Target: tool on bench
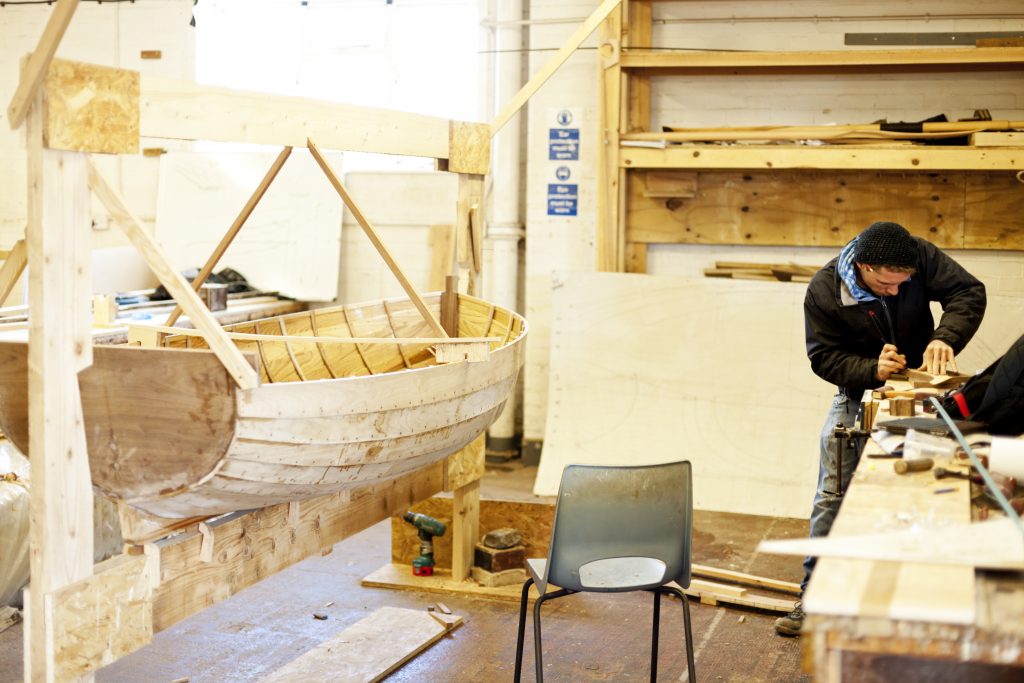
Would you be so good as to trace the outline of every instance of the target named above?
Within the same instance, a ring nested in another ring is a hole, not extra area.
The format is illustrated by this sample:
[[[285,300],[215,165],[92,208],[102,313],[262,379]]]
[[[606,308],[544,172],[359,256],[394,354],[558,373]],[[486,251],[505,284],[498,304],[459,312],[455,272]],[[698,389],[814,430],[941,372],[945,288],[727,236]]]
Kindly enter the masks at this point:
[[[413,574],[419,576],[428,576],[433,574],[435,564],[433,552],[433,536],[443,536],[446,530],[445,523],[423,514],[409,511],[403,514],[403,519],[409,523],[417,529],[420,542],[420,554],[412,560]]]
[[[842,459],[843,441],[851,441],[854,439],[866,439],[870,434],[870,432],[862,429],[852,428],[839,424],[834,427],[833,434],[835,439],[836,447],[837,485],[837,495],[843,495],[843,466]]]
[[[973,475],[963,472],[939,467],[934,469],[934,475],[935,479],[953,478],[968,480],[974,483],[982,484],[983,482],[980,475]]]
[[[930,470],[934,466],[934,462],[932,458],[917,458],[915,459],[904,459],[898,460],[893,463],[893,469],[898,474],[905,474],[909,472],[918,472]],[[940,478],[937,473],[944,470],[939,467],[936,471],[936,478]]]

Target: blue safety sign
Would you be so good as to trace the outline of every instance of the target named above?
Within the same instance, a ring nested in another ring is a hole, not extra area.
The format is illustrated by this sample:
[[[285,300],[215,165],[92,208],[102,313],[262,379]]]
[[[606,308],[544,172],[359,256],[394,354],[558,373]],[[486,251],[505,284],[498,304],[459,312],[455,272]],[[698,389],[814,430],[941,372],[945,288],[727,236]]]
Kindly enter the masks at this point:
[[[572,174],[568,166],[560,166],[555,170],[555,175],[558,180],[563,182],[568,180]]]
[[[579,147],[580,137],[578,128],[551,128],[549,131],[549,160],[562,161],[575,161],[579,160]]]
[[[554,183],[548,185],[547,210],[547,215],[552,216],[577,216],[578,184],[572,184]]]

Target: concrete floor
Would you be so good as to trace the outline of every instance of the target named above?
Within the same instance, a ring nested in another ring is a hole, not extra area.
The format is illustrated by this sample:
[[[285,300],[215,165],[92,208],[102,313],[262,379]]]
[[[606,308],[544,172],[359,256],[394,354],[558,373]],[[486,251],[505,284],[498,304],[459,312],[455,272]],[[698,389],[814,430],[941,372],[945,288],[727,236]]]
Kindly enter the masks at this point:
[[[359,579],[390,561],[390,524],[386,521],[336,545],[331,555],[310,558],[156,635],[152,644],[96,673],[100,683],[170,682],[188,676],[192,683],[241,683],[259,680],[384,605],[423,609],[441,599],[466,623],[398,670],[388,681],[463,681],[510,680],[513,672],[518,603],[361,587]],[[651,603],[648,594],[580,594],[549,602],[544,607],[545,671],[550,680],[595,681],[649,680]],[[772,630],[773,614],[724,606],[712,607],[691,602],[698,679],[705,681],[807,681],[800,673],[800,640],[777,637]],[[752,550],[763,537],[803,537],[807,521],[697,511],[695,515],[693,562],[793,581],[800,580],[800,561],[794,558],[759,555]],[[686,680],[682,619],[678,601],[663,601],[659,664],[660,680]],[[537,500],[529,492],[536,471],[530,467],[488,473],[483,482],[484,498]],[[0,683],[21,681],[22,630],[20,625],[0,634]],[[533,650],[528,644],[524,664],[524,680],[533,680]],[[328,620],[313,619],[313,612],[326,613]]]

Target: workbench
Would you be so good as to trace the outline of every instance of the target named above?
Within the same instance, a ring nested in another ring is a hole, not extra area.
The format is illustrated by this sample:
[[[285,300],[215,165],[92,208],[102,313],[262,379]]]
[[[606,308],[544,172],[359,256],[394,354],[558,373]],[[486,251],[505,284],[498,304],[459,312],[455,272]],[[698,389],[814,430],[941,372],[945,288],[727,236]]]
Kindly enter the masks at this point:
[[[965,566],[934,565],[832,558],[820,558],[804,598],[804,665],[819,681],[863,680],[865,661],[884,656],[893,666],[872,666],[872,680],[904,680],[913,667],[957,667],[957,675],[966,680],[990,680],[994,665],[1024,667],[1024,573],[984,571]],[[869,439],[829,536],[848,536],[902,529],[918,524],[933,527],[945,522],[962,523],[971,521],[971,483],[960,479],[936,480],[931,471],[895,474],[892,458],[881,457],[883,450]],[[874,421],[889,418],[884,400]],[[1016,675],[1024,679],[1024,668]]]

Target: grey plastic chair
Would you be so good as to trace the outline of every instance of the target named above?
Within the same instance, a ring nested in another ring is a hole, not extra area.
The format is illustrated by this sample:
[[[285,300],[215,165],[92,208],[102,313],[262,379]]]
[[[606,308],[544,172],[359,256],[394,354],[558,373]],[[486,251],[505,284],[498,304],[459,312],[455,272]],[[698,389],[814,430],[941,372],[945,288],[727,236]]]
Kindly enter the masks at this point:
[[[684,588],[689,586],[691,576],[692,484],[690,461],[681,461],[659,465],[618,467],[606,466],[568,465],[562,473],[547,559],[528,559],[529,576],[522,589],[514,681],[521,679],[527,605],[530,586],[536,584],[539,595],[533,608],[536,679],[543,682],[541,627],[541,608],[544,601],[580,592],[618,592],[648,590],[654,593],[651,680],[656,682],[661,593],[673,593],[681,599],[684,614],[685,640],[689,681],[696,681],[689,604],[680,587],[665,585],[674,582]],[[559,590],[547,591],[552,584]]]

